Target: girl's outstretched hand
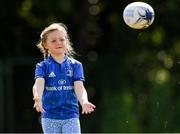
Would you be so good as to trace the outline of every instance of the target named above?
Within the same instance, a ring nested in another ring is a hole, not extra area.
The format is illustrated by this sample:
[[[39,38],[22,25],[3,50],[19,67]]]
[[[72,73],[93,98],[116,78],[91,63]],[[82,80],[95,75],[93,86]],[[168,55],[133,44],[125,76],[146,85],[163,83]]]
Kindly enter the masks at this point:
[[[89,102],[84,102],[82,105],[82,114],[89,114],[93,112],[96,107],[95,105]]]
[[[34,106],[33,106],[36,110],[38,112],[45,112],[45,111],[42,106],[42,103],[40,99],[34,99]]]

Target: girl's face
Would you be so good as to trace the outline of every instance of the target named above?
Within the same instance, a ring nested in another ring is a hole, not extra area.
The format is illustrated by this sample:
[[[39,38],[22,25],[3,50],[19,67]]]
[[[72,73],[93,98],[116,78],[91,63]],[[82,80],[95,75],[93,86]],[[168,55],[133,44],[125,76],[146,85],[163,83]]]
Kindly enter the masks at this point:
[[[66,54],[65,53],[66,46],[66,42],[65,33],[64,35],[63,31],[56,30],[54,31],[53,31],[49,33],[48,33],[45,45],[45,48],[48,49],[49,53],[54,56],[58,56]]]

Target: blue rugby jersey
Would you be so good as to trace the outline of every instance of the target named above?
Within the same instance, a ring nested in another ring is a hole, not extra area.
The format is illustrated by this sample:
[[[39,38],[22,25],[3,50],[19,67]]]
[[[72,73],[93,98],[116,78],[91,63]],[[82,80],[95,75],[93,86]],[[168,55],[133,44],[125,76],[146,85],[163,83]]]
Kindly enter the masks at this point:
[[[42,98],[43,106],[45,112],[42,113],[42,118],[61,119],[67,119],[72,118],[79,117],[79,111],[78,100],[75,93],[74,88],[74,81],[84,81],[84,76],[82,64],[78,61],[74,59],[67,57],[65,57],[64,62],[60,64],[54,60],[50,55],[49,58],[41,62],[36,64],[35,77],[35,78],[42,77],[45,79],[45,87]]]

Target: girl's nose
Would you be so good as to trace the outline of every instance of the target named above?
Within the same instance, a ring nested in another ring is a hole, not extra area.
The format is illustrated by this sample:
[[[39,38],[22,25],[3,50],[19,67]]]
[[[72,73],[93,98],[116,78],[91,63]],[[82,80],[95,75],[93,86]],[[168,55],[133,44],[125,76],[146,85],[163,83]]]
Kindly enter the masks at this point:
[[[61,41],[57,41],[57,44],[60,45],[63,43]]]

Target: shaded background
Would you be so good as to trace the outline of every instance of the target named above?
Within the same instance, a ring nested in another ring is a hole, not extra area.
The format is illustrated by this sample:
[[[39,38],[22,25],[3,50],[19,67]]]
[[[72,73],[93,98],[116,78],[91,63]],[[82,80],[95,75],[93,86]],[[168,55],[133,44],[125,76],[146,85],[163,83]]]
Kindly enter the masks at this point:
[[[0,132],[42,132],[39,120],[40,114],[33,109],[32,92],[32,87],[34,83],[34,74],[35,64],[43,59],[42,55],[36,47],[40,34],[44,27],[53,22],[62,22],[67,25],[73,46],[75,50],[78,54],[75,58],[83,62],[86,80],[85,86],[89,95],[89,100],[97,105],[97,109],[92,115],[81,115],[81,122],[82,132],[176,132],[180,132],[180,108],[179,77],[180,65],[178,64],[180,56],[180,28],[179,21],[180,7],[180,0],[143,0],[154,8],[155,14],[155,19],[152,26],[143,30],[135,30],[127,27],[122,18],[123,8],[134,0],[52,0],[54,1],[46,0],[0,0],[0,22],[1,26],[0,37],[0,126]]]

